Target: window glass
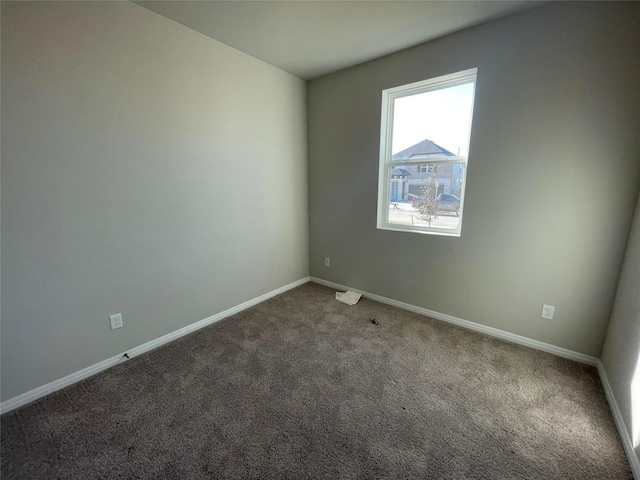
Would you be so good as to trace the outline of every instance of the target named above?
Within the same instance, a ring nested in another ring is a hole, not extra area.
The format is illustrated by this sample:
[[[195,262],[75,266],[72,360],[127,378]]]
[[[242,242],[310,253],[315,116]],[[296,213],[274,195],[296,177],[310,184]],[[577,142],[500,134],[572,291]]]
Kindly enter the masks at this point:
[[[473,69],[383,91],[383,105],[381,129],[381,146],[379,182],[378,228],[460,236],[461,230],[474,94],[477,71]]]

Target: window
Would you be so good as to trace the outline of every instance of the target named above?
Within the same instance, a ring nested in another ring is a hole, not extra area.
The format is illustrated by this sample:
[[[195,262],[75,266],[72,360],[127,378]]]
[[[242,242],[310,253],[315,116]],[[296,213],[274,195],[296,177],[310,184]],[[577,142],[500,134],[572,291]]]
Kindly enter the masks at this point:
[[[460,236],[461,232],[469,144],[477,68],[382,91],[382,112],[377,227],[383,229]]]

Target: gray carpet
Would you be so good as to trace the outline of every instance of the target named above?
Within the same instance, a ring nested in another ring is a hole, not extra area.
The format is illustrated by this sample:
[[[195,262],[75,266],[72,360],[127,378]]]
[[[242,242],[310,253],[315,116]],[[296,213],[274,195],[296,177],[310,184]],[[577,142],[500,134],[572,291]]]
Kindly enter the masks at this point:
[[[182,478],[186,479],[321,478],[516,479],[632,479],[596,369],[482,335],[365,299],[353,307],[335,301],[333,290],[309,283],[137,358],[1,417],[1,479]]]

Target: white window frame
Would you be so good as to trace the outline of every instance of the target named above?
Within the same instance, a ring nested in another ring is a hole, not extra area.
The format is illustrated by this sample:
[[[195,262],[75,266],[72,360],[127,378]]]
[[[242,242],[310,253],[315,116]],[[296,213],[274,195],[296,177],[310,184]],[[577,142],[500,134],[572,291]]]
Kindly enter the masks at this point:
[[[382,91],[382,106],[381,125],[378,197],[377,228],[395,231],[454,236],[461,236],[465,190],[467,176],[468,156],[457,156],[409,159],[405,160],[392,160],[392,144],[394,109],[394,103],[396,99],[474,82],[470,114],[473,118],[474,95],[477,77],[477,67],[467,70],[392,88]],[[464,163],[464,175],[463,179],[459,220],[457,229],[431,227],[419,225],[407,225],[388,223],[389,200],[390,173],[393,167],[401,167],[405,165],[459,164]],[[469,138],[471,133],[471,120],[469,126]]]

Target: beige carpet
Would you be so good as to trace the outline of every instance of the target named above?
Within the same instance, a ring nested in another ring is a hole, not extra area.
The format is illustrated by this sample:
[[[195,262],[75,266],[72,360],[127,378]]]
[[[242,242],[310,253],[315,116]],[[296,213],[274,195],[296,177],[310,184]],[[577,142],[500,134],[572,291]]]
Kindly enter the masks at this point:
[[[90,479],[94,478],[179,479],[229,478],[234,479],[283,478],[546,479],[632,479],[596,369],[482,335],[365,299],[351,307],[334,300],[334,290],[309,283],[133,360],[1,417],[1,479]]]

